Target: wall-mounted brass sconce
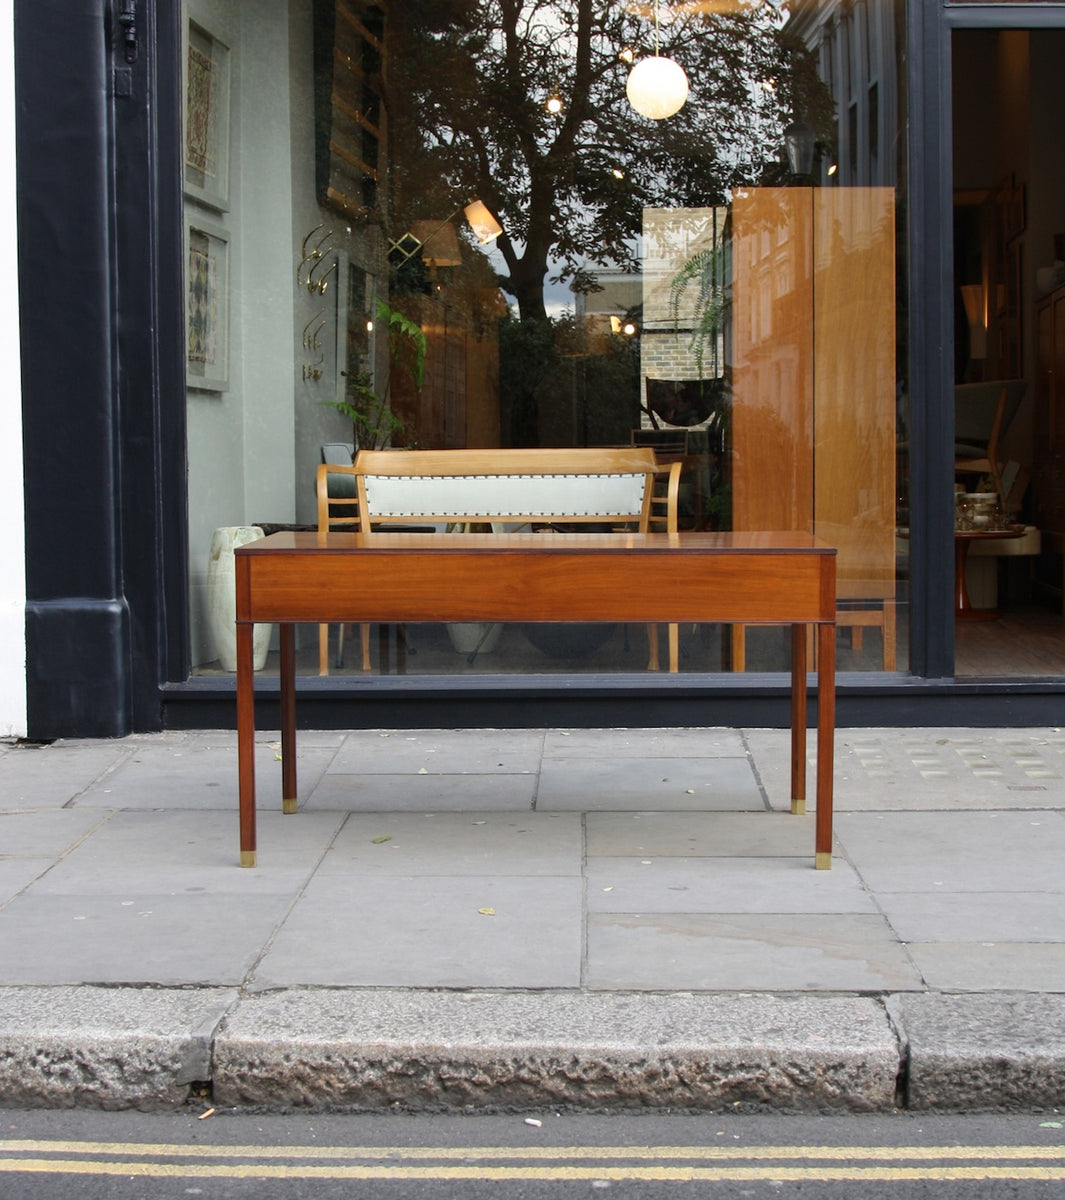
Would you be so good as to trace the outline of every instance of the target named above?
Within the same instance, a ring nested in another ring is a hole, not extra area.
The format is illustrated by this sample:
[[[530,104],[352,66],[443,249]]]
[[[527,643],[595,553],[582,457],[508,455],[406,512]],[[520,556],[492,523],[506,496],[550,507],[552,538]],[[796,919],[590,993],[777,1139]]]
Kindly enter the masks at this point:
[[[319,276],[313,283],[311,278],[315,273],[327,251],[328,245],[333,235],[333,230],[322,223],[312,229],[304,238],[301,249],[301,260],[297,267],[296,280],[298,287],[306,283],[309,291],[324,292],[325,288],[317,286],[323,277]],[[312,244],[312,239],[323,230],[317,240]],[[304,276],[305,269],[307,273],[306,280]]]
[[[326,323],[325,310],[324,307],[316,312],[303,328],[302,335],[302,344],[305,349],[316,350],[320,348],[319,335]]]
[[[328,286],[328,278],[337,268],[337,262],[335,259],[324,272],[317,274],[320,263],[315,263],[310,269],[307,280],[308,291],[312,293],[324,294]]]
[[[313,362],[303,362],[302,367],[302,377],[305,382],[316,382],[321,379],[324,373],[321,367],[325,360],[324,350],[321,345],[320,336],[327,322],[324,307],[313,315],[303,328],[302,333],[302,346],[305,351],[318,352],[318,358]]]

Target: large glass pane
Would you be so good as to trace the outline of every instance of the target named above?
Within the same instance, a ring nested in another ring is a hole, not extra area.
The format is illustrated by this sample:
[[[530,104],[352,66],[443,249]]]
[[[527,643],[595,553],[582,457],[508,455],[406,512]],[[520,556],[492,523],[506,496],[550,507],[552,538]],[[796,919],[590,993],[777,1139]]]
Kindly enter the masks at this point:
[[[1056,100],[1060,56],[1065,47],[1065,29],[958,30],[953,36],[955,333],[956,605],[956,670],[962,676],[1061,676],[1065,671],[1065,622],[1062,617],[1065,510],[1065,411],[1062,381],[1065,377],[1065,184],[1058,151],[1065,133],[1065,118]]]
[[[677,0],[430,0],[414,5],[368,0],[198,0],[188,5],[185,165],[189,271],[187,304],[192,638],[198,671],[228,671],[226,595],[232,542],[280,527],[314,527],[317,464],[365,448],[653,446],[662,469],[681,462],[680,528],[810,530],[839,547],[840,670],[887,671],[905,668],[907,524],[904,262],[900,0]],[[645,672],[656,637],[643,627],[464,628],[330,629],[325,666],[331,673]],[[682,628],[679,671],[783,671],[789,643],[780,629]],[[301,670],[320,671],[319,630],[300,635]],[[671,79],[687,83],[668,116],[669,98]],[[273,665],[265,630],[261,662]]]

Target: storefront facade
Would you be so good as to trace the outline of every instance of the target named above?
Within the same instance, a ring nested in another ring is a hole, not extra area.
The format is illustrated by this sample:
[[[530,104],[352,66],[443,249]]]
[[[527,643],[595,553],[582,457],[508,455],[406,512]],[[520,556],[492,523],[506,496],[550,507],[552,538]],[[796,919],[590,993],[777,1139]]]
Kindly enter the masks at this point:
[[[638,5],[437,3],[412,8],[367,0],[93,0],[14,7],[25,539],[4,548],[13,614],[24,557],[25,637],[11,619],[2,728],[40,738],[233,723],[233,679],[225,645],[226,555],[251,530],[315,524],[314,472],[338,446],[653,445],[663,461],[683,460],[682,522],[695,529],[811,529],[840,548],[840,723],[1056,724],[1065,710],[1065,640],[1060,593],[1065,523],[1052,379],[1059,256],[1065,260],[1065,177],[1050,96],[1065,4],[910,4],[889,0]],[[372,630],[369,672],[353,635],[330,630],[328,674],[320,674],[318,629],[301,630],[302,718],[311,725],[778,724],[787,720],[786,644],[776,630],[682,629],[679,672],[647,672],[643,630],[487,630],[468,647],[443,627]],[[647,117],[627,82],[636,64],[659,56],[687,69],[688,98],[671,116]],[[964,446],[955,439],[956,405],[1010,405]],[[994,620],[958,614],[958,548],[971,608]],[[277,668],[264,630],[262,672]]]

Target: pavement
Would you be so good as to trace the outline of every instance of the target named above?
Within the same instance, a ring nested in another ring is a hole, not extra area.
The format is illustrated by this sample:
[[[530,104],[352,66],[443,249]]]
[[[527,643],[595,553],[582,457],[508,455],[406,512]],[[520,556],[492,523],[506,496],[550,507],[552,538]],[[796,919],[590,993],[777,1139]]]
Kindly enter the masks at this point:
[[[0,741],[0,1105],[161,1108],[190,1102],[226,1106],[453,1109],[641,1106],[859,1111],[1065,1108],[1065,733],[1058,729],[845,729],[837,731],[834,868],[815,871],[813,817],[790,814],[787,730],[694,728],[671,730],[519,730],[300,732],[300,811],[282,815],[278,735],[257,734],[258,867],[239,867],[236,744],[233,731],[179,732],[36,745]]]

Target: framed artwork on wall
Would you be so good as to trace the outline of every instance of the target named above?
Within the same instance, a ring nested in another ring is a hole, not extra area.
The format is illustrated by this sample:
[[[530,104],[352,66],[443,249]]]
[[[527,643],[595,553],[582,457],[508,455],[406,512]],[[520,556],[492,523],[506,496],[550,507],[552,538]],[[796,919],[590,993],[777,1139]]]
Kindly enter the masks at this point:
[[[186,380],[188,389],[222,391],[228,389],[229,342],[228,337],[229,295],[229,238],[226,231],[192,216],[188,221],[186,235]]]
[[[222,211],[229,208],[229,173],[231,62],[230,49],[223,41],[190,18],[186,34],[184,132],[184,185],[186,194],[203,205]]]

